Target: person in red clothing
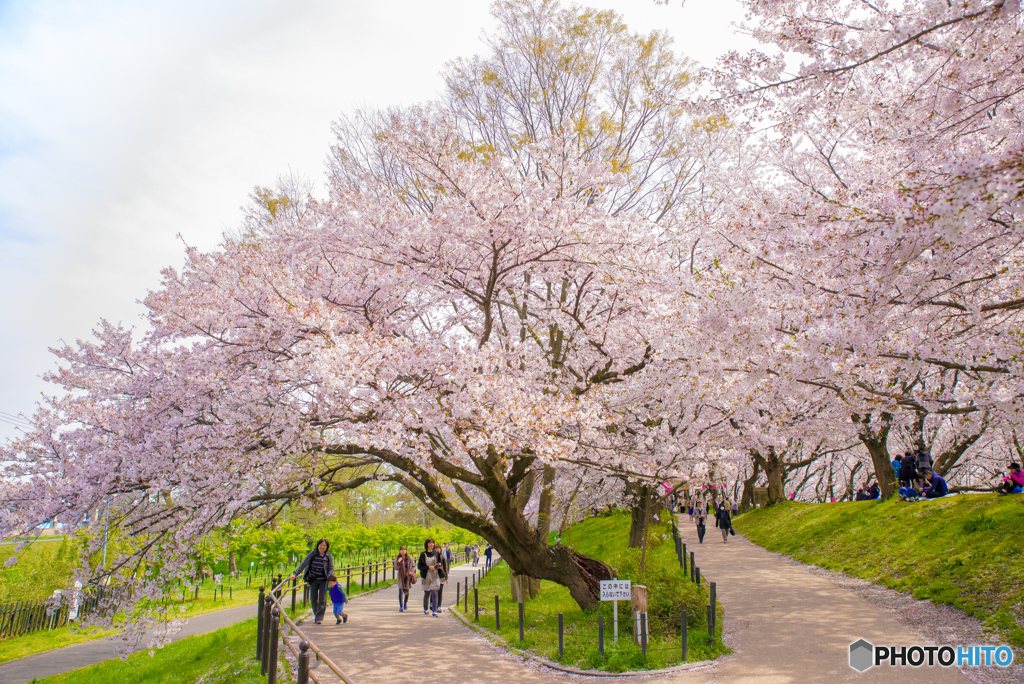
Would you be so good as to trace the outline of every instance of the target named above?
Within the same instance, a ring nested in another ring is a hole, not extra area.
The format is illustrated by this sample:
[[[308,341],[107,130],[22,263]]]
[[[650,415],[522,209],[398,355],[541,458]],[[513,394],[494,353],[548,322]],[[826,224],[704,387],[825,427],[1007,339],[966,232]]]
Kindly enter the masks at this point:
[[[997,491],[999,495],[1011,494],[1024,492],[1024,473],[1022,473],[1020,464],[1012,462],[1009,466],[1007,475],[1004,479],[1002,484]]]

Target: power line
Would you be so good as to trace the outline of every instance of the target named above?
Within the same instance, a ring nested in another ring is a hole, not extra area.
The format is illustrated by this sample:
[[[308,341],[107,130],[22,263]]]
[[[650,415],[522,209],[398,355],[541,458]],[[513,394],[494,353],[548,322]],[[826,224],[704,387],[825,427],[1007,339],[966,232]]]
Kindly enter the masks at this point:
[[[6,418],[6,419],[20,422],[28,426],[32,426],[32,423],[28,420],[20,416],[1,411],[0,412],[0,417]]]
[[[15,422],[7,419],[0,415],[0,421],[21,429],[26,430],[30,429],[31,426],[20,423]]]

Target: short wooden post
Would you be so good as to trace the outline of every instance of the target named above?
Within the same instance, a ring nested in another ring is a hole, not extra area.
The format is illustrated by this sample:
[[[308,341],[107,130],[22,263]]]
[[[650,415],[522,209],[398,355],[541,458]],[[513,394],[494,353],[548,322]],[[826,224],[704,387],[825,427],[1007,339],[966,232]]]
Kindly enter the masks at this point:
[[[300,641],[299,646],[299,654],[297,658],[297,684],[309,684],[309,642],[305,641]]]
[[[291,607],[293,614],[296,608],[297,588],[297,578],[293,578],[292,582],[291,603]]]
[[[466,579],[466,587],[464,593],[464,611],[468,616],[468,607],[469,591],[468,576]]]
[[[351,590],[351,568],[348,569],[346,584],[346,594],[350,594]],[[307,592],[308,594],[308,587]]]
[[[474,587],[473,593],[474,595],[474,620],[479,622],[479,615],[478,592],[478,588]]]
[[[266,676],[268,670],[270,645],[269,643],[272,601],[269,597],[274,595],[272,589],[268,596],[268,600],[264,603],[264,615],[263,619],[264,627],[262,636],[261,667],[261,675]]]
[[[257,604],[257,629],[256,652],[256,660],[262,660],[262,645],[263,623],[265,596],[265,587],[260,585]]]
[[[524,641],[524,604],[521,600],[518,604],[519,635],[520,642]]]
[[[710,582],[710,604],[712,607],[712,626],[711,630],[713,636],[715,631],[717,620],[717,599],[716,582]]]
[[[460,599],[461,583],[456,582],[456,597],[455,602],[456,608],[459,602],[461,602]]]
[[[495,595],[494,599],[495,605],[495,614],[496,630],[500,630],[500,615],[499,596]]]
[[[694,552],[691,551],[689,557],[690,563],[690,567],[691,581],[696,583],[696,578],[695,571],[696,567],[695,565]]]
[[[563,614],[558,612],[558,638],[559,654],[560,660],[564,655],[563,627]]]
[[[640,614],[646,614],[648,609],[648,602],[647,587],[643,585],[631,585],[631,607],[634,618],[634,642],[638,645],[642,645],[641,641],[640,626]]]
[[[686,662],[687,658],[687,643],[688,637],[687,622],[686,609],[683,607],[681,617],[681,640],[682,662]]]
[[[687,561],[686,563],[687,555],[687,551],[686,544],[682,542],[682,559],[684,574],[687,572]]]
[[[598,615],[598,631],[599,651],[602,657],[605,653],[604,648],[604,622],[603,615]]]
[[[276,586],[278,587],[275,595],[278,600],[280,600],[282,596],[283,592],[283,588],[282,586],[283,582],[283,578],[281,574],[277,574],[277,579]]]
[[[270,640],[270,654],[268,668],[268,684],[276,684],[277,680],[278,660],[279,629],[280,621],[280,610],[275,604],[271,611]]]
[[[714,608],[710,603],[707,607],[707,620],[709,639],[710,643],[714,644]]]
[[[701,585],[701,576],[700,569],[701,568],[697,567],[695,569],[696,583],[698,587]]]

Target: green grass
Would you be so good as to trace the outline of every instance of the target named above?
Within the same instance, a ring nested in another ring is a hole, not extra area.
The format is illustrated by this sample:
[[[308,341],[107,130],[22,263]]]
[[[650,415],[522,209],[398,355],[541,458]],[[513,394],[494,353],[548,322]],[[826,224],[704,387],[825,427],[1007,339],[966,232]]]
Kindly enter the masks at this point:
[[[769,550],[789,555],[803,562],[838,571],[943,604],[950,605],[976,617],[1016,646],[1024,648],[1024,545],[1021,534],[1024,529],[1024,496],[999,497],[985,494],[956,496],[910,503],[893,500],[821,504],[785,503],[752,511],[736,519],[735,525],[747,538]]]
[[[254,637],[256,629],[255,618],[232,626],[202,635],[185,638],[159,649],[132,654],[125,660],[116,659],[51,677],[31,680],[35,684],[109,684],[113,682],[135,682],[147,684],[179,684],[183,682],[201,682],[205,684],[265,684],[265,679],[260,676],[259,665],[254,659]],[[280,681],[291,681],[290,675],[285,675]],[[286,670],[282,664],[280,671]]]
[[[116,633],[116,630],[102,631],[75,631],[68,627],[36,632],[0,641],[0,663],[46,651],[100,638]],[[190,597],[184,601],[178,600],[165,603],[170,614],[176,617],[185,618],[256,603],[258,596],[258,586],[254,581],[253,588],[248,589],[244,588],[245,578],[231,581],[233,599],[226,598],[213,598],[212,585],[208,582],[200,589],[199,600]],[[393,579],[363,590],[356,582],[351,585],[350,596],[356,596],[362,593],[394,585]],[[302,609],[302,594],[300,589],[297,595],[297,608]],[[284,594],[286,604],[290,604],[290,591]],[[229,584],[225,578],[225,585]]]
[[[688,625],[688,662],[713,658],[729,651],[721,643],[722,610],[719,604],[719,619],[715,642],[709,642],[704,609],[709,600],[706,583],[698,589],[679,568],[668,525],[652,527],[645,574],[639,574],[639,551],[626,551],[630,521],[627,513],[617,512],[611,515],[589,519],[567,531],[562,541],[581,553],[604,560],[616,568],[619,577],[649,586],[650,635],[647,656],[633,643],[629,601],[619,603],[619,639],[617,644],[612,641],[612,605],[606,601],[598,610],[588,612],[580,609],[565,587],[542,580],[540,594],[525,604],[524,641],[519,641],[517,605],[512,602],[508,566],[503,563],[493,569],[478,586],[481,611],[479,626],[502,637],[508,644],[549,660],[575,667],[615,672],[661,668],[681,664],[680,620],[682,607],[687,605]],[[603,614],[605,623],[605,656],[598,651],[598,614]],[[557,613],[563,613],[564,657],[558,653]],[[501,608],[501,630],[495,628],[494,595],[499,597]],[[473,616],[473,603],[471,595],[468,618]]]

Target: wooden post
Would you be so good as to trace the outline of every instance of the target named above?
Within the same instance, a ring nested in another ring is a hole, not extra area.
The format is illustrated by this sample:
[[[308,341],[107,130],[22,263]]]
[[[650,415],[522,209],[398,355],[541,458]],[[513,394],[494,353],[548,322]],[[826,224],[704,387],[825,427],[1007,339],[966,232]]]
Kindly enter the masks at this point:
[[[701,583],[701,577],[700,568],[696,566],[695,571],[696,581],[696,585],[699,587]]]
[[[631,585],[631,607],[634,618],[634,641],[637,645],[641,645],[640,614],[646,614],[648,607],[648,602],[647,587],[643,585]]]
[[[264,605],[263,618],[264,629],[262,634],[261,661],[261,675],[266,676],[268,671],[270,646],[269,642],[270,636],[270,628],[272,601],[268,598],[273,595],[272,589],[267,600]]]
[[[456,593],[455,606],[457,607],[458,603],[461,603],[460,599],[461,583],[456,582]]]
[[[279,609],[275,604],[271,611],[270,640],[269,638],[270,654],[268,668],[268,684],[276,684],[277,680],[280,613]]]
[[[479,622],[479,613],[478,592],[478,588],[474,587],[473,593],[474,595],[474,620]]]
[[[519,633],[520,642],[524,641],[524,605],[521,600],[518,604]]]
[[[494,598],[495,602],[495,611],[496,631],[500,631],[500,615],[499,596],[496,594]]]
[[[681,638],[682,662],[686,662],[687,658],[687,643],[688,637],[687,622],[686,609],[683,607],[681,618]]]
[[[602,657],[605,653],[604,648],[604,625],[603,614],[598,616],[598,631],[599,651]]]
[[[686,561],[687,557],[687,553],[686,544],[682,542],[682,567],[684,571],[684,574],[687,573],[687,565]]]
[[[309,684],[309,642],[305,641],[300,641],[299,646],[299,654],[297,658],[297,684]]]
[[[696,582],[695,568],[696,569],[694,557],[694,552],[691,551],[689,557],[690,563],[690,567],[691,581]]]
[[[558,612],[558,638],[559,654],[560,660],[564,655],[563,627],[563,614]]]
[[[258,621],[257,626],[256,655],[256,660],[262,660],[262,645],[263,623],[265,596],[265,587],[260,585],[259,590],[257,606],[258,606],[257,617]]]
[[[714,635],[717,619],[717,612],[716,603],[717,595],[715,582],[710,582],[710,604],[712,607],[712,611],[711,615],[712,619],[711,633]]]

